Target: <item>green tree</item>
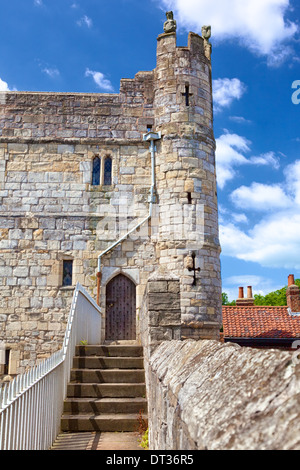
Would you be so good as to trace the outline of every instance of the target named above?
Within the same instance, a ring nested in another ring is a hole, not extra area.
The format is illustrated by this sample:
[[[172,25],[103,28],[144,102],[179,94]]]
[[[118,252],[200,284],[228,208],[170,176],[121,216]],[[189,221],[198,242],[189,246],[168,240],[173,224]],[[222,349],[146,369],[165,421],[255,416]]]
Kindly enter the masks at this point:
[[[269,293],[264,296],[260,294],[254,294],[254,305],[261,306],[287,306],[286,295],[287,286],[280,289]],[[229,305],[236,306],[236,301],[229,302],[227,293],[223,292],[222,295],[222,305]],[[295,284],[300,287],[300,279],[296,279]]]
[[[232,304],[232,306],[236,305],[236,301],[233,301],[229,302],[228,295],[227,293],[223,292],[222,295],[222,305],[227,305],[231,306]]]
[[[255,294],[254,297],[254,304],[260,306],[283,306],[287,305],[286,296],[286,294],[287,286],[284,287],[280,289],[269,293],[264,296],[260,294]],[[294,283],[300,287],[300,279],[296,279]]]
[[[222,293],[222,305],[227,305],[229,301],[228,298],[228,294],[223,292]]]

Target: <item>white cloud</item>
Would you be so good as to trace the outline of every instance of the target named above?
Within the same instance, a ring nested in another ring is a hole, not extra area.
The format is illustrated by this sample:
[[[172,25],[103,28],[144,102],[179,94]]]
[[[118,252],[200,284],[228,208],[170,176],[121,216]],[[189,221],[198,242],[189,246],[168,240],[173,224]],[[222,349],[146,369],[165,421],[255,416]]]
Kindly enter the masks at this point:
[[[300,160],[297,160],[292,164],[287,167],[284,172],[284,174],[286,178],[286,183],[287,191],[291,193],[293,195],[295,204],[299,205],[300,207]]]
[[[246,138],[233,134],[226,133],[219,137],[216,141],[216,160],[217,182],[219,187],[223,189],[226,183],[230,180],[234,178],[235,174],[234,166],[241,165],[247,163],[247,159],[242,152],[247,152],[250,150],[249,147],[250,142]]]
[[[280,161],[279,157],[276,156],[274,152],[270,152],[256,156],[252,156],[250,160],[252,164],[259,165],[269,165],[273,167],[275,169],[279,169],[280,165]]]
[[[244,231],[231,222],[222,221],[220,225],[220,239],[223,255],[231,256],[246,261],[256,262],[265,267],[292,269],[300,269],[300,160],[296,160],[284,170],[285,178],[281,185],[270,185],[254,183],[248,188],[243,186],[234,191],[232,195],[234,202],[245,210],[246,207],[257,210],[266,209],[267,215],[257,222],[251,230]]]
[[[286,16],[290,8],[290,0],[249,0],[245,1],[239,0],[161,0],[164,7],[173,10],[178,23],[187,29],[191,29],[196,32],[201,33],[201,27],[206,24],[212,25],[212,36],[217,40],[235,39],[240,43],[256,53],[264,55],[270,55],[274,60],[276,51],[283,51],[281,46],[284,42],[293,38],[298,29],[297,25],[289,21]]]
[[[231,211],[220,204],[219,204],[218,208],[219,216],[219,223],[225,223],[229,220],[232,220],[238,223],[248,223],[248,219],[246,215],[243,213],[236,213]]]
[[[55,78],[59,76],[60,74],[59,70],[56,68],[51,68],[45,67],[42,71],[51,78]]]
[[[223,255],[231,256],[246,261],[257,262],[262,266],[271,268],[300,269],[300,240],[299,236],[300,228],[300,217],[299,208],[297,212],[292,210],[283,212],[276,213],[260,221],[253,229],[246,233],[231,224],[220,226],[220,239]]]
[[[250,120],[248,120],[241,116],[230,116],[229,118],[230,120],[239,124],[252,124],[252,121]]]
[[[113,91],[113,87],[111,83],[108,79],[106,79],[104,74],[100,72],[96,71],[92,71],[88,69],[87,69],[85,73],[85,75],[86,77],[91,76],[98,87],[106,91]]]
[[[242,186],[233,191],[230,196],[232,201],[237,207],[248,210],[254,209],[260,211],[267,211],[277,209],[282,209],[290,206],[292,201],[285,193],[280,185],[269,185],[257,183],[254,182],[250,187]]]
[[[280,166],[279,157],[277,157],[273,151],[257,156],[248,157],[244,155],[250,152],[251,142],[244,137],[236,134],[232,134],[226,131],[223,135],[216,139],[216,160],[217,182],[219,187],[223,189],[228,181],[232,180],[236,175],[236,167],[247,164],[250,165],[264,166],[268,165],[277,170]]]
[[[281,184],[275,184],[271,185],[254,182],[249,186],[241,186],[232,192],[230,197],[235,206],[247,210],[268,211],[276,209],[280,210],[286,208],[298,208],[295,210],[299,210],[300,204],[300,160],[297,160],[286,167],[284,171],[285,179]],[[260,157],[251,157],[250,162],[253,158],[255,164],[264,164],[264,162],[260,163]],[[268,163],[277,165],[277,158],[274,163],[272,158],[270,159],[266,158],[266,165]]]
[[[276,68],[280,67],[282,64],[286,62],[286,60],[291,58],[294,62],[294,57],[292,58],[294,52],[293,48],[289,46],[285,45],[283,46],[278,46],[274,51],[270,52],[270,53],[267,58],[267,64],[269,67]]]
[[[80,26],[88,26],[86,27],[91,28],[93,24],[92,19],[90,18],[86,15],[84,15],[81,19],[77,21],[77,24]]]
[[[10,91],[10,90],[7,83],[0,78],[0,91]]]
[[[246,215],[242,213],[232,213],[231,216],[233,220],[239,223],[248,223],[248,219]]]
[[[244,137],[226,132],[226,133],[222,135],[216,139],[217,146],[218,162],[222,164],[242,163],[246,163],[246,158],[241,152],[245,153],[249,151],[251,142]]]
[[[41,0],[34,0],[34,4],[37,6],[43,6],[43,1]]]
[[[255,275],[241,275],[237,276],[231,276],[227,278],[224,280],[226,283],[239,285],[240,286],[258,286],[260,283],[266,281],[263,277]]]
[[[248,251],[248,247],[251,246],[251,237],[238,228],[232,223],[220,224],[220,237],[223,255],[236,257],[242,259],[241,256],[243,253]]]
[[[229,79],[228,77],[223,79],[219,79],[213,80],[213,92],[214,108],[215,112],[218,112],[225,108],[229,107],[235,99],[239,100],[242,96],[246,90],[246,86],[237,78]]]
[[[238,298],[238,287],[244,287],[244,296],[247,297],[247,286],[252,286],[253,295],[258,294],[264,295],[277,290],[284,286],[275,284],[273,280],[265,277],[251,274],[245,274],[238,276],[231,276],[226,278],[222,280],[223,287],[222,290],[227,293],[230,301]],[[283,283],[284,285],[284,278]]]

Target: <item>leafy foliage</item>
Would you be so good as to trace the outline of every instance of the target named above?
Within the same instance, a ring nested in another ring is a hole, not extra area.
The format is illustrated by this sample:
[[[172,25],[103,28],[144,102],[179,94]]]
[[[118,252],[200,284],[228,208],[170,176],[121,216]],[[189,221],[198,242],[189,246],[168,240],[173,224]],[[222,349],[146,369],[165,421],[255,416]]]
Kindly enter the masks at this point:
[[[231,301],[230,303],[228,297],[227,293],[224,293],[223,291],[222,296],[222,305],[236,306],[234,305],[236,305],[236,301]]]
[[[146,420],[144,419],[142,414],[142,410],[139,411],[138,420],[138,426],[137,431],[139,434],[140,435],[139,444],[144,450],[148,450],[149,448],[148,435],[148,425]]]
[[[284,287],[280,289],[269,293],[264,296],[263,296],[259,294],[254,295],[254,304],[256,305],[269,306],[285,306],[287,305],[286,294],[287,286]],[[295,284],[300,287],[300,279],[296,279]]]
[[[149,450],[149,446],[148,433],[148,429],[147,429],[142,436],[140,443],[140,446],[145,450]]]

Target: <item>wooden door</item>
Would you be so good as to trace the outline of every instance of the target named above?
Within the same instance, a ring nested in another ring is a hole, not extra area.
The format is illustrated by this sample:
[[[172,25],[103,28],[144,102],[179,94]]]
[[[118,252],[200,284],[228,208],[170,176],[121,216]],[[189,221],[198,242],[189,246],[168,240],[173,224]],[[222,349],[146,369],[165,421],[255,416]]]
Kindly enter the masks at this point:
[[[106,340],[132,340],[136,339],[136,286],[130,279],[120,273],[107,284],[106,289]]]

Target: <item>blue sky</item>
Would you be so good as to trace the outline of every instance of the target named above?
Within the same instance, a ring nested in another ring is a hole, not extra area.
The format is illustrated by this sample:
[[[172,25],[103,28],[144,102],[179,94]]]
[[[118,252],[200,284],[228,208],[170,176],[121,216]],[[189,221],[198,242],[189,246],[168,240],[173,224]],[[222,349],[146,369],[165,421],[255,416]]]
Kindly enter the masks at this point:
[[[298,0],[48,0],[0,0],[0,90],[71,92],[118,92],[120,78],[132,78],[139,70],[152,70],[156,64],[156,38],[163,30],[166,10],[173,9],[178,26],[178,45],[186,45],[188,30],[201,34],[201,26],[209,23],[212,27],[213,54],[212,58],[215,113],[214,127],[217,144],[217,166],[223,291],[233,300],[237,297],[238,287],[252,285],[254,293],[266,293],[287,284],[287,276],[291,273],[300,278],[300,103],[300,5]]]

